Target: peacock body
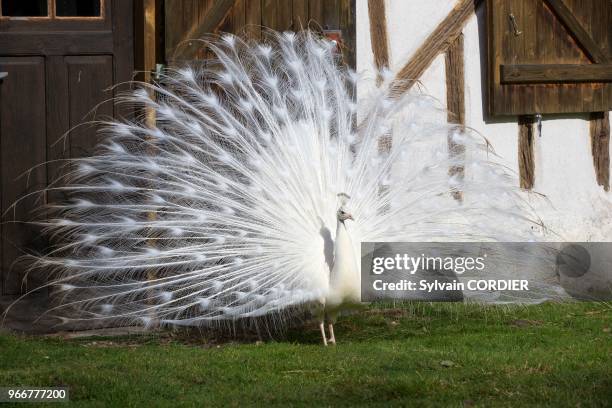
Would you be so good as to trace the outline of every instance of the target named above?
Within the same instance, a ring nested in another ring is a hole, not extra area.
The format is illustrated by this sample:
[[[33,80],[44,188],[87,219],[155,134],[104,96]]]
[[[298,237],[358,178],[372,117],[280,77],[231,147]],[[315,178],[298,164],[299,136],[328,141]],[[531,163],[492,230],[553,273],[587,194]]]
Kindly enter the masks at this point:
[[[263,316],[289,317],[296,310],[317,305],[321,322],[325,313],[334,316],[347,304],[360,301],[360,243],[367,241],[435,241],[524,240],[536,219],[517,189],[515,177],[490,159],[494,155],[485,138],[439,121],[437,101],[417,93],[396,95],[389,80],[356,102],[355,91],[360,77],[339,63],[334,44],[310,32],[271,34],[268,42],[254,45],[229,34],[206,43],[216,57],[205,66],[186,66],[169,73],[157,84],[144,84],[121,100],[156,112],[156,126],[147,126],[144,120],[104,122],[105,141],[94,156],[69,160],[64,177],[48,190],[63,192],[70,200],[49,206],[50,217],[42,223],[56,244],[48,253],[36,258],[36,266],[53,272],[52,286],[60,303],[48,312],[68,320],[114,321],[125,324],[198,326]],[[459,165],[465,169],[465,174],[448,172]]]

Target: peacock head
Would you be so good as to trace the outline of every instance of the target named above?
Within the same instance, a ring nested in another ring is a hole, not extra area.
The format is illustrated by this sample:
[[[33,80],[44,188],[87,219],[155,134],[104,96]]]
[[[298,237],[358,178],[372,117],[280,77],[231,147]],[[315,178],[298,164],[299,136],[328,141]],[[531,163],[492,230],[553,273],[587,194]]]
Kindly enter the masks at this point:
[[[353,216],[343,207],[340,207],[337,212],[337,217],[339,221],[343,222],[347,220],[354,220]]]
[[[339,221],[343,222],[349,219],[354,221],[352,214],[350,214],[346,208],[346,204],[350,198],[351,197],[347,194],[345,193],[342,193],[338,194],[341,203],[339,208],[337,212],[337,217]]]

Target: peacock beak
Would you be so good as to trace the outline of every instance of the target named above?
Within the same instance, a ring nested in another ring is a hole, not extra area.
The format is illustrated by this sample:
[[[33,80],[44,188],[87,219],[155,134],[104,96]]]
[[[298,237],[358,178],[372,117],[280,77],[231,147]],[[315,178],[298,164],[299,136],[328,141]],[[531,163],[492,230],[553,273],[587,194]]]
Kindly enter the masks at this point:
[[[354,222],[354,219],[352,215],[351,214],[347,214],[346,219],[349,220],[353,220]]]

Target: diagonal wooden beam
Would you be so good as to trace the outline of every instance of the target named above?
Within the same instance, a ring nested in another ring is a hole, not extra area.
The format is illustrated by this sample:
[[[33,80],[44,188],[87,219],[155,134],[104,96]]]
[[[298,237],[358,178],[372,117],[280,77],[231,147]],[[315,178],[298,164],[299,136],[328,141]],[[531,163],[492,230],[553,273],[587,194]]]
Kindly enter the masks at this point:
[[[234,4],[235,0],[215,0],[212,7],[206,15],[202,23],[203,24],[195,24],[185,36],[182,41],[180,41],[174,56],[174,59],[179,60],[187,58],[189,54],[189,47],[180,46],[181,43],[192,39],[199,39],[207,34],[216,32],[224,21]]]
[[[578,21],[570,9],[560,0],[544,0],[553,12],[566,28],[570,34],[577,42],[591,60],[595,63],[609,62],[609,58],[604,53]]]
[[[386,18],[385,5],[385,0],[368,0],[368,14],[369,18],[371,46],[374,57],[374,62],[377,69],[376,85],[380,86],[383,81],[382,70],[389,68],[389,53]],[[379,138],[379,152],[390,152],[392,145],[392,138],[390,133],[386,133]],[[385,190],[385,186],[381,186],[381,193]]]
[[[374,55],[374,61],[378,71],[377,80],[378,86],[382,82],[382,78],[380,71],[389,67],[389,56],[388,43],[387,28],[385,8],[385,0],[368,0],[368,9],[370,28],[371,47]]]
[[[464,26],[468,19],[472,16],[482,0],[460,0],[456,6],[428,37],[408,62],[399,72],[396,76],[392,85],[392,92],[396,95],[406,92],[416,83],[418,79],[440,53],[445,52],[461,33]]]

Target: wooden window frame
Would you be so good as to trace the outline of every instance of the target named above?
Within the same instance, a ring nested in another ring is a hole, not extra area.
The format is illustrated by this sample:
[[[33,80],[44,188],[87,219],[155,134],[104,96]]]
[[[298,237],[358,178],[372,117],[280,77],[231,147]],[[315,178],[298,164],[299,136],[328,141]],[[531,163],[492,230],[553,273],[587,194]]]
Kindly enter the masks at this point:
[[[1,2],[0,3],[0,20],[21,21],[34,22],[39,21],[52,21],[56,20],[69,21],[104,21],[106,12],[106,0],[100,0],[100,15],[96,16],[57,16],[57,4],[56,0],[47,0],[47,16],[3,16]]]
[[[51,14],[53,13],[52,8],[52,4],[56,0],[47,0],[47,15],[43,16],[4,16],[2,9],[2,3],[0,0],[0,20],[26,21],[47,20],[51,20]]]
[[[53,6],[53,19],[62,20],[72,20],[85,21],[100,20],[104,20],[105,16],[106,0],[100,0],[100,16],[57,16],[57,0],[49,0],[47,1],[52,2]]]

